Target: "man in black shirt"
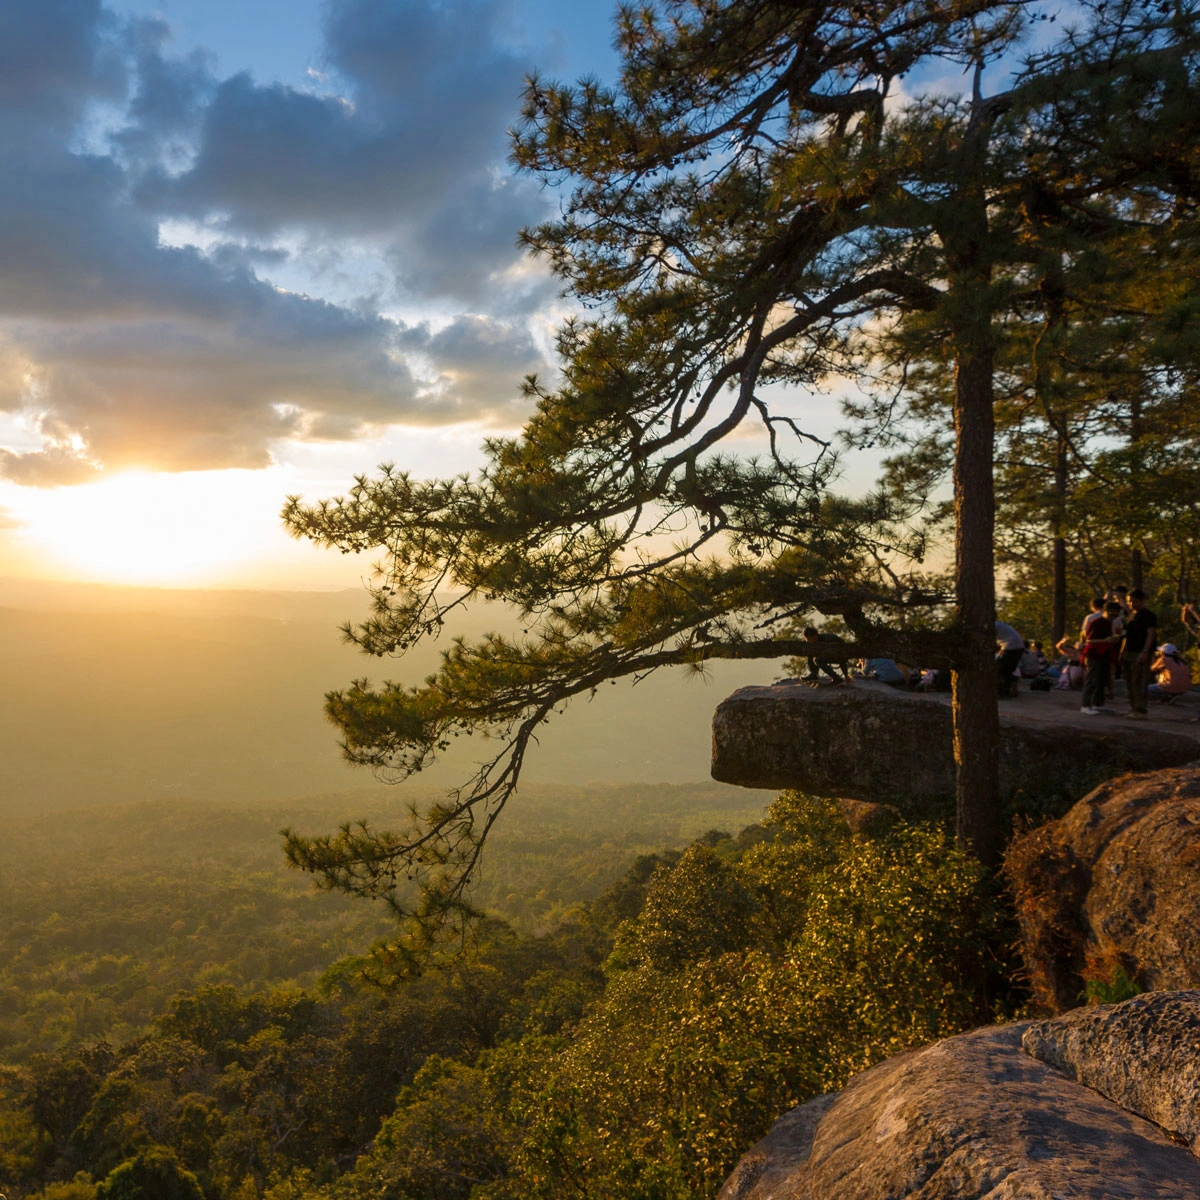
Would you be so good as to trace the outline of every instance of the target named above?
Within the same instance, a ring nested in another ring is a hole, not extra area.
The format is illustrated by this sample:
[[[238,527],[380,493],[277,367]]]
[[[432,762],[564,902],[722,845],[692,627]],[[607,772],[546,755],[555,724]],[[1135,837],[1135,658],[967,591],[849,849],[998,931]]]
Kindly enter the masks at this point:
[[[1138,588],[1129,593],[1132,613],[1125,625],[1125,637],[1122,657],[1131,710],[1126,716],[1132,719],[1146,719],[1147,715],[1150,668],[1157,643],[1157,616],[1146,607],[1144,593]]]

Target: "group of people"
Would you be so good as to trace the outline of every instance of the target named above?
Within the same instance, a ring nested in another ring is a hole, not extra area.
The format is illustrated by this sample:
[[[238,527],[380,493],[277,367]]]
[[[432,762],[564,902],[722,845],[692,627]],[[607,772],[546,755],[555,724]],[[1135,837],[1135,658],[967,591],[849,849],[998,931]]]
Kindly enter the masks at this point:
[[[1003,621],[995,620],[997,676],[1000,696],[1015,696],[1019,679],[1026,679],[1032,689],[1083,688],[1081,713],[1092,716],[1114,712],[1108,705],[1115,680],[1124,678],[1129,700],[1129,719],[1147,720],[1149,699],[1170,700],[1191,688],[1189,667],[1173,643],[1158,644],[1158,619],[1141,590],[1119,586],[1092,601],[1076,642],[1064,637],[1055,648],[1059,657],[1051,663],[1040,642],[1026,641],[1016,629]],[[949,672],[909,667],[890,658],[877,657],[859,660],[856,675],[902,689],[945,690],[949,688]],[[807,627],[803,635],[814,651],[809,657],[807,680],[816,684],[824,674],[834,683],[849,682],[851,675],[836,647],[843,639],[836,634]],[[1185,626],[1200,638],[1200,610],[1185,604],[1182,618]],[[816,652],[827,642],[829,654]]]
[[[1038,643],[1025,643],[1011,625],[996,621],[998,682],[1002,696],[1014,694],[1016,676],[1034,676],[1046,687],[1082,687],[1081,713],[1091,716],[1113,713],[1107,702],[1112,698],[1114,680],[1124,678],[1129,700],[1129,719],[1146,720],[1150,698],[1170,700],[1190,689],[1190,670],[1174,643],[1158,644],[1158,620],[1140,589],[1128,590],[1123,586],[1112,589],[1107,595],[1093,599],[1081,627],[1078,643],[1065,638],[1056,646],[1060,659],[1049,665]],[[1188,627],[1200,629],[1200,615],[1186,605],[1183,618]]]
[[[1106,703],[1112,692],[1112,682],[1119,672],[1123,673],[1129,698],[1130,711],[1125,715],[1134,719],[1146,719],[1152,671],[1156,660],[1158,618],[1146,605],[1144,594],[1139,588],[1127,593],[1124,588],[1117,588],[1107,597],[1096,597],[1091,603],[1091,611],[1083,620],[1078,646],[1085,672],[1081,712],[1089,716],[1111,712]]]

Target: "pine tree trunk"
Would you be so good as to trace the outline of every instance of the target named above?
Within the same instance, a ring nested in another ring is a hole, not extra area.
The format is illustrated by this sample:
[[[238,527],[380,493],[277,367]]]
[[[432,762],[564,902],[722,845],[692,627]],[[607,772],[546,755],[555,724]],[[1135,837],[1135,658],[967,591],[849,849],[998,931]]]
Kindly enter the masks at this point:
[[[999,804],[999,737],[998,682],[995,658],[994,526],[994,332],[992,327],[991,246],[987,202],[982,185],[990,126],[981,97],[982,63],[976,64],[972,107],[956,170],[960,189],[941,232],[951,272],[946,298],[955,352],[954,414],[956,447],[954,468],[956,621],[965,643],[952,676],[953,741],[956,767],[957,845],[990,867],[998,867],[1003,849]]]
[[[956,829],[958,846],[990,867],[998,867],[1004,847],[999,807],[999,720],[996,664],[994,558],[995,508],[994,481],[994,372],[995,344],[992,309],[992,241],[983,181],[991,121],[981,96],[982,62],[976,63],[972,107],[955,168],[958,185],[953,202],[945,207],[938,231],[947,254],[949,277],[945,300],[955,357],[954,419],[956,447],[954,470],[956,623],[963,642],[952,676],[953,744],[956,768]]]
[[[1056,537],[1053,541],[1053,581],[1051,635],[1052,645],[1057,646],[1066,633],[1066,543],[1064,538]]]
[[[1056,450],[1054,488],[1055,532],[1053,543],[1052,639],[1052,643],[1056,646],[1066,633],[1066,543],[1063,534],[1066,522],[1065,514],[1068,477],[1067,445],[1060,436]]]
[[[980,328],[960,330],[957,341],[955,396],[956,455],[954,477],[956,529],[956,589],[958,622],[969,635],[969,645],[953,674],[953,730],[956,767],[957,843],[991,867],[997,865],[1003,849],[999,809],[999,725],[995,647],[993,435],[993,356],[989,331]]]
[[[1143,467],[1143,454],[1142,439],[1144,435],[1141,396],[1135,390],[1130,409],[1130,444],[1136,451],[1138,473],[1140,474]],[[1130,589],[1140,591],[1143,587],[1143,560],[1140,548],[1132,546],[1130,557]]]

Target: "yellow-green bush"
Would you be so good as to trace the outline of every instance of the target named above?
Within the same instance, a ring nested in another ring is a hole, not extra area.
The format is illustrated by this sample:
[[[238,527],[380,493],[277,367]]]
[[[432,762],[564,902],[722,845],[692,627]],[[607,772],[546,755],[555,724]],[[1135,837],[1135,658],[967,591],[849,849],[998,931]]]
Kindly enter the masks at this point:
[[[787,793],[774,805],[768,827],[773,836],[737,859],[698,845],[655,874],[640,914],[619,928],[605,991],[567,1038],[530,1037],[490,1052],[474,1068],[434,1072],[402,1100],[373,1153],[373,1196],[505,1200],[597,1196],[637,1200],[677,1200],[714,1194],[737,1158],[784,1111],[900,1050],[989,1020],[988,977],[997,918],[978,865],[956,850],[939,828],[901,826],[877,838],[850,833],[831,804]],[[428,1125],[434,1116],[452,1134],[443,1150]],[[476,1164],[469,1186],[463,1163]],[[348,1200],[368,1193],[337,1190]]]

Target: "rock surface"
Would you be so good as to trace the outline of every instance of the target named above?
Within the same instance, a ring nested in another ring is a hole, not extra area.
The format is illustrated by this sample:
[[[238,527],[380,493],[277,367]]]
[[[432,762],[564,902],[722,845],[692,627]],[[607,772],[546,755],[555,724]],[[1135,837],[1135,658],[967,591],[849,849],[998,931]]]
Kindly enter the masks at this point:
[[[855,1078],[842,1092],[796,1110],[747,1154],[721,1190],[719,1200],[1058,1200],[1196,1200],[1200,1195],[1200,1161],[1161,1128],[1025,1052],[1021,1045],[1029,1024],[980,1029],[889,1060]],[[1134,1016],[1125,1037],[1137,1038]]]
[[[1195,767],[1122,778],[1106,783],[1077,803],[1065,816],[1013,841],[1005,865],[1015,899],[1027,971],[1039,1002],[1053,1012],[1077,1006],[1087,978],[1105,980],[1120,965],[1145,989],[1200,988],[1200,768]]]
[[[1150,992],[1121,1004],[1079,1009],[1057,1019],[1033,1023],[1023,1035],[1023,1047],[1030,1055],[1054,1067],[1116,1103],[1154,1122],[1187,1142],[1195,1155],[1200,1155],[1200,991]]]
[[[719,1193],[718,1200],[766,1200],[769,1196],[781,1200],[798,1194],[792,1186],[800,1170],[808,1161],[816,1128],[839,1094],[833,1093],[817,1097],[780,1117],[765,1136],[741,1159]]]
[[[712,776],[719,781],[757,788],[795,788],[818,795],[896,803],[909,815],[926,815],[932,806],[953,800],[954,786],[951,715],[947,696],[907,693],[869,681],[856,680],[850,685],[815,688],[795,683],[740,689],[720,704],[713,719]],[[1110,718],[1079,717],[1077,694],[1064,693],[1057,697],[1031,693],[1001,707],[1001,765],[1004,787],[1034,795],[1079,794],[1101,780],[1122,772],[1175,767],[1200,758],[1199,728],[1174,714],[1137,726]]]

